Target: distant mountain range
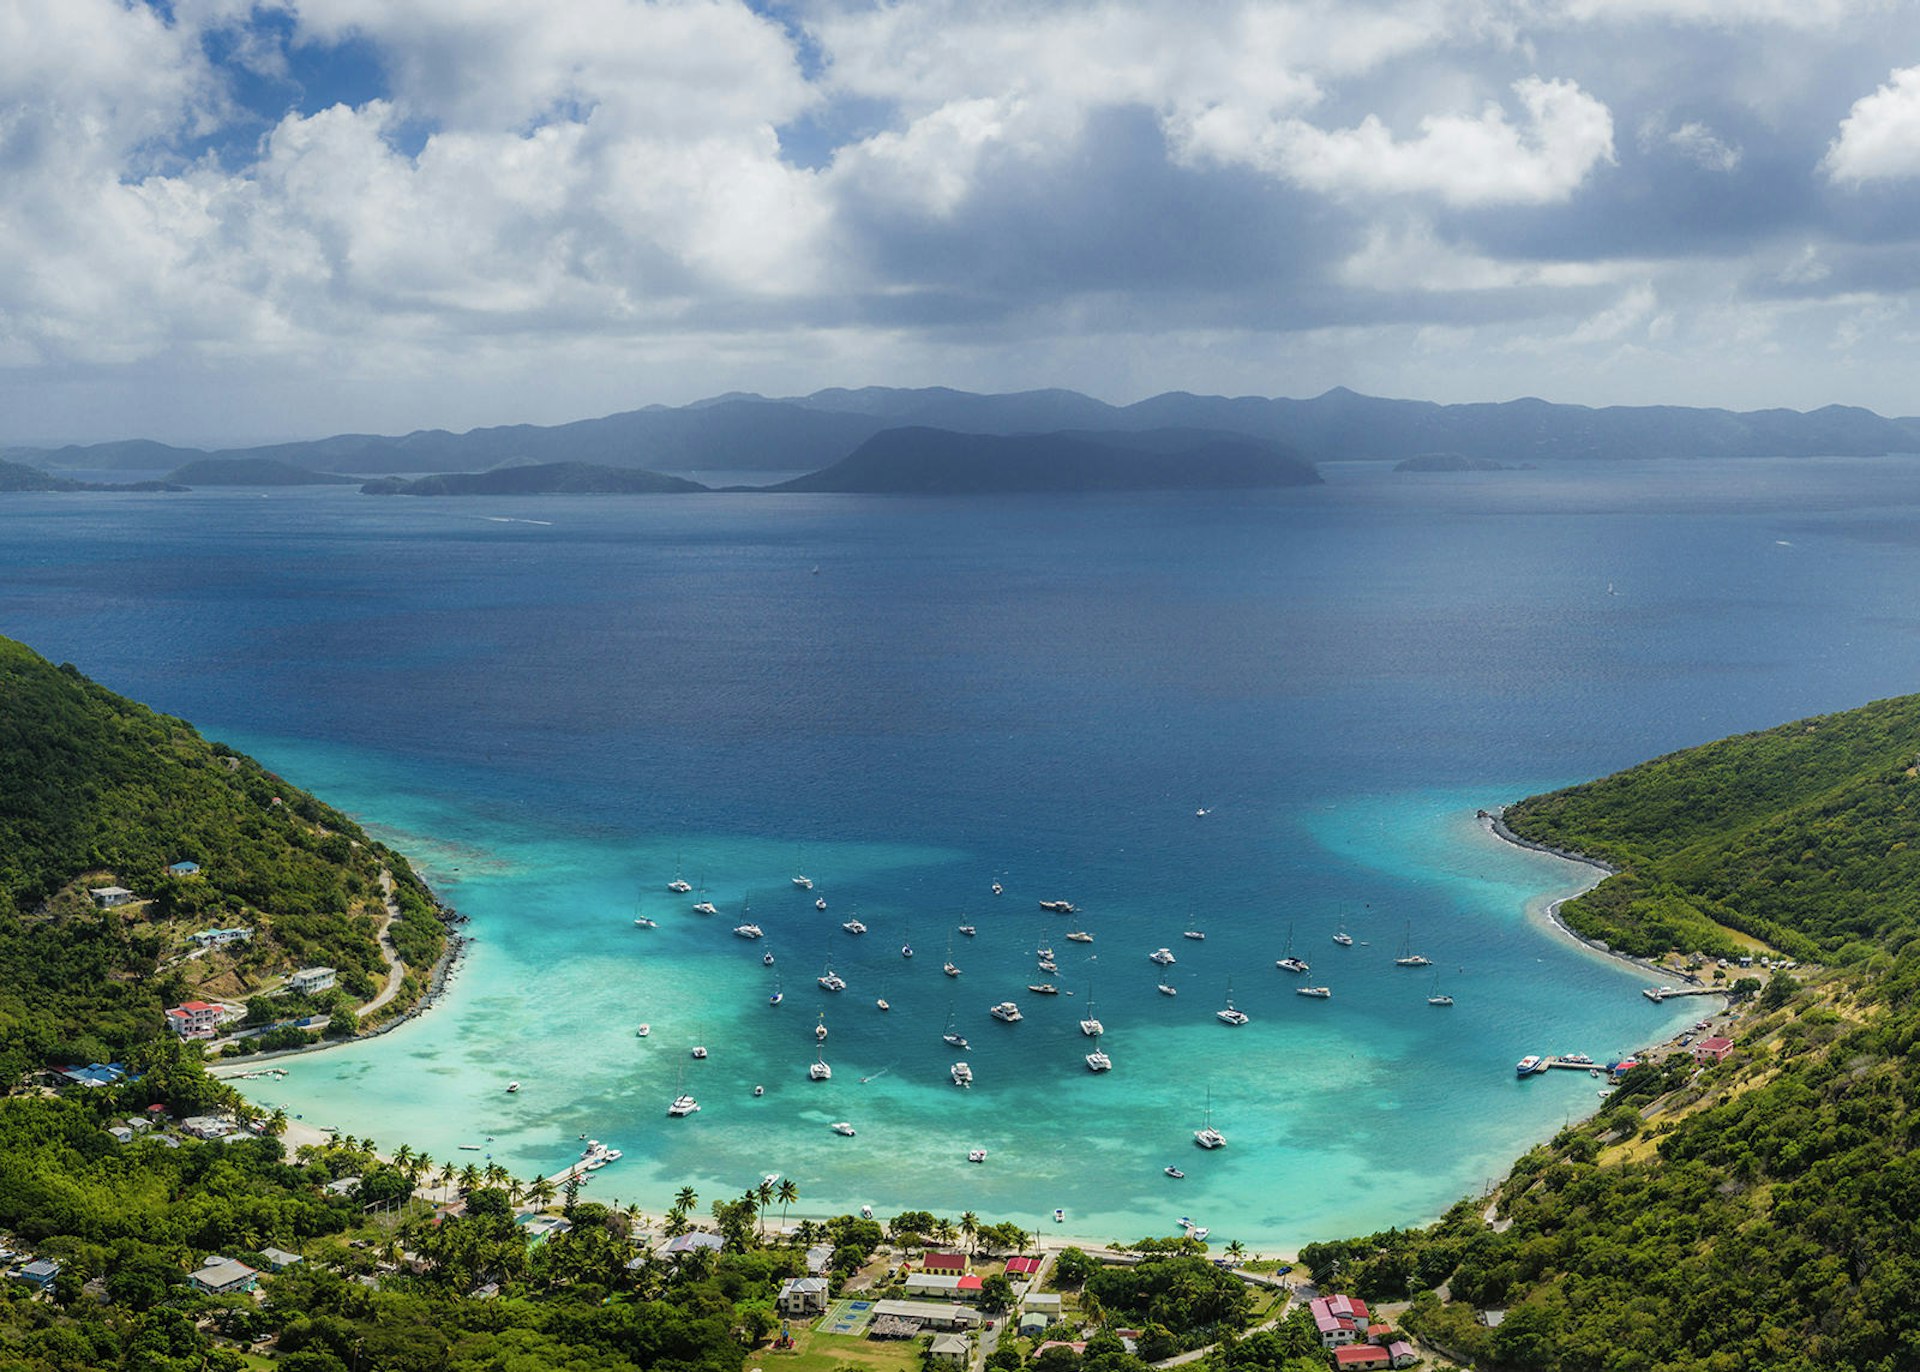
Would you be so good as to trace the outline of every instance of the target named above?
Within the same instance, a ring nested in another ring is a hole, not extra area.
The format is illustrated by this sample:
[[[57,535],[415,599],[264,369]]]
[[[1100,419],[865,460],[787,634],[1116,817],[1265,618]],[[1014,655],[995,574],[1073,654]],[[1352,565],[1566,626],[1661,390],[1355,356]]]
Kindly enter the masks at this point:
[[[776,399],[734,393],[675,408],[659,406],[551,427],[520,425],[453,433],[436,429],[395,437],[349,434],[313,441],[221,451],[221,459],[265,459],[313,471],[368,475],[489,470],[496,467],[565,462],[657,471],[819,471],[841,461],[883,431],[910,428],[989,435],[1125,433],[1202,430],[1283,444],[1306,460],[1399,460],[1439,452],[1508,464],[1573,458],[1602,459],[1834,455],[1869,456],[1920,451],[1920,418],[1885,418],[1862,408],[1831,406],[1805,413],[1782,409],[1748,412],[1664,406],[1592,408],[1525,399],[1495,404],[1444,405],[1364,396],[1342,388],[1306,400],[1169,394],[1119,407],[1064,389],[987,396],[942,388],[900,389],[875,387]],[[171,470],[212,454],[143,440],[53,449],[5,449],[0,457],[48,468]]]
[[[1020,435],[979,434],[924,427],[888,429],[867,440],[849,456],[822,470],[769,488],[776,491],[956,494],[1174,489],[1236,489],[1317,484],[1322,480],[1312,464],[1273,441],[1208,431],[1156,430],[1139,433],[1064,432]]]

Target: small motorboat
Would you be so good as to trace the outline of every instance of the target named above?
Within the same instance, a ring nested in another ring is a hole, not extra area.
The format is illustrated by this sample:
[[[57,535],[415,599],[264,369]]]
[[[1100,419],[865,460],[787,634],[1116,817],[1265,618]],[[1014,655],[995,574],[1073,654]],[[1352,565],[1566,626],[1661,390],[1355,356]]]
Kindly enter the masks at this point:
[[[876,1008],[883,1012],[890,1011],[890,1004],[885,998],[880,998],[875,1001]]]
[[[1173,996],[1177,995],[1177,988],[1165,983],[1161,983],[1156,986],[1159,993],[1168,996]]]
[[[815,906],[817,910],[824,911],[828,908],[826,900],[822,897],[817,897],[815,901]]]
[[[943,970],[944,974],[950,977],[957,977],[961,975],[961,970],[953,963],[949,961],[943,964]]]
[[[969,1151],[967,1160],[972,1163],[985,1163],[987,1156],[987,1150],[977,1148]]]
[[[868,931],[868,927],[856,917],[842,923],[842,929],[853,935],[863,935]]]
[[[874,1218],[874,1212],[871,1204],[863,1204],[860,1208],[861,1218],[870,1220]]]
[[[1090,943],[1094,941],[1094,935],[1089,931],[1070,931],[1066,936],[1067,940],[1079,943]]]
[[[903,944],[901,950],[901,956],[906,959],[910,959],[914,956],[913,947],[909,944]]]
[[[1148,955],[1150,960],[1161,966],[1173,965],[1176,959],[1169,948],[1162,947]]]
[[[1045,995],[1055,995],[1059,994],[1058,988],[1053,983],[1044,982],[1028,984],[1027,989],[1030,993]]]
[[[1183,1179],[1186,1175],[1184,1171],[1175,1166],[1169,1165],[1163,1169],[1164,1173],[1169,1177],[1176,1179]]]
[[[691,1050],[691,1057],[697,1060],[705,1060],[708,1056],[708,1050],[703,1046],[694,1046]]]
[[[651,1030],[650,1023],[643,1023],[636,1027],[636,1037],[645,1038],[650,1036]]]
[[[1003,888],[1000,882],[994,882],[991,886],[991,891],[993,895],[998,896],[1003,893]]]
[[[520,1083],[517,1080],[509,1082],[505,1089],[508,1094],[517,1093],[521,1088]]]
[[[977,934],[977,930],[976,926],[969,924],[964,924],[957,927],[957,931],[962,935],[968,937],[973,937]]]
[[[1053,1212],[1053,1219],[1056,1224],[1063,1223],[1065,1218],[1064,1209],[1060,1208],[1056,1208]]]
[[[854,1137],[857,1131],[848,1121],[840,1121],[834,1123],[831,1127],[836,1134],[847,1137]]]
[[[757,1098],[764,1096],[765,1092],[764,1085],[756,1085],[753,1090],[753,1096]]]
[[[950,1032],[943,1035],[943,1042],[950,1046],[963,1050],[969,1049],[970,1045],[965,1036]]]
[[[657,927],[657,923],[653,919],[642,916],[634,919],[634,926],[642,928],[653,928]]]
[[[962,1087],[970,1087],[973,1080],[973,1072],[968,1063],[963,1061],[953,1063],[950,1069],[950,1076],[954,1085]]]

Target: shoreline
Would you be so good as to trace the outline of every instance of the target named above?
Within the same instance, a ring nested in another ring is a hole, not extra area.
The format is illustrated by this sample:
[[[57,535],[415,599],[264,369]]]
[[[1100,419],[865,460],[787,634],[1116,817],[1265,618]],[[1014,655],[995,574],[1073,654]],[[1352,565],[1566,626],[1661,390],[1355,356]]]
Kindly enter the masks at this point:
[[[417,1002],[404,1011],[360,1030],[350,1037],[331,1040],[324,1039],[298,1047],[260,1051],[232,1057],[215,1056],[206,1060],[208,1076],[224,1081],[242,1076],[255,1064],[321,1053],[380,1037],[424,1015],[434,1008],[451,988],[458,967],[474,940],[449,928],[445,946],[430,971],[427,986]]]

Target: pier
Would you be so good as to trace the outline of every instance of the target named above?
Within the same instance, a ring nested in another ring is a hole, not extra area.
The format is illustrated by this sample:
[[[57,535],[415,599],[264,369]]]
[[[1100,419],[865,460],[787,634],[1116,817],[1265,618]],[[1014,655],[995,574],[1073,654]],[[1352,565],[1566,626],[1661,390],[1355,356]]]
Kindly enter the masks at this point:
[[[1596,1071],[1604,1075],[1607,1070],[1607,1066],[1584,1056],[1560,1057],[1548,1055],[1541,1058],[1540,1062],[1529,1075],[1553,1069]]]
[[[1669,986],[1643,988],[1642,995],[1657,1004],[1669,998],[1692,996],[1729,995],[1730,991],[1725,987],[1696,987],[1676,988]]]

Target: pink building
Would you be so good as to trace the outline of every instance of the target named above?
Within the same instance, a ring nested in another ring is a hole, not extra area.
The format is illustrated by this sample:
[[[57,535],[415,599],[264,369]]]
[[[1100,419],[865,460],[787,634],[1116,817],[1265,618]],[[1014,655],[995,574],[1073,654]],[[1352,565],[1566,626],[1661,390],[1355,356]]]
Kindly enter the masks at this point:
[[[1325,1348],[1336,1349],[1355,1343],[1360,1339],[1369,1322],[1369,1312],[1365,1301],[1358,1298],[1336,1295],[1318,1297],[1309,1302],[1309,1310]]]
[[[217,1003],[189,1001],[165,1012],[169,1028],[182,1038],[212,1038],[225,1008]]]
[[[1731,1052],[1734,1046],[1733,1042],[1728,1038],[1715,1036],[1701,1040],[1693,1046],[1692,1053],[1698,1063],[1720,1062]]]

